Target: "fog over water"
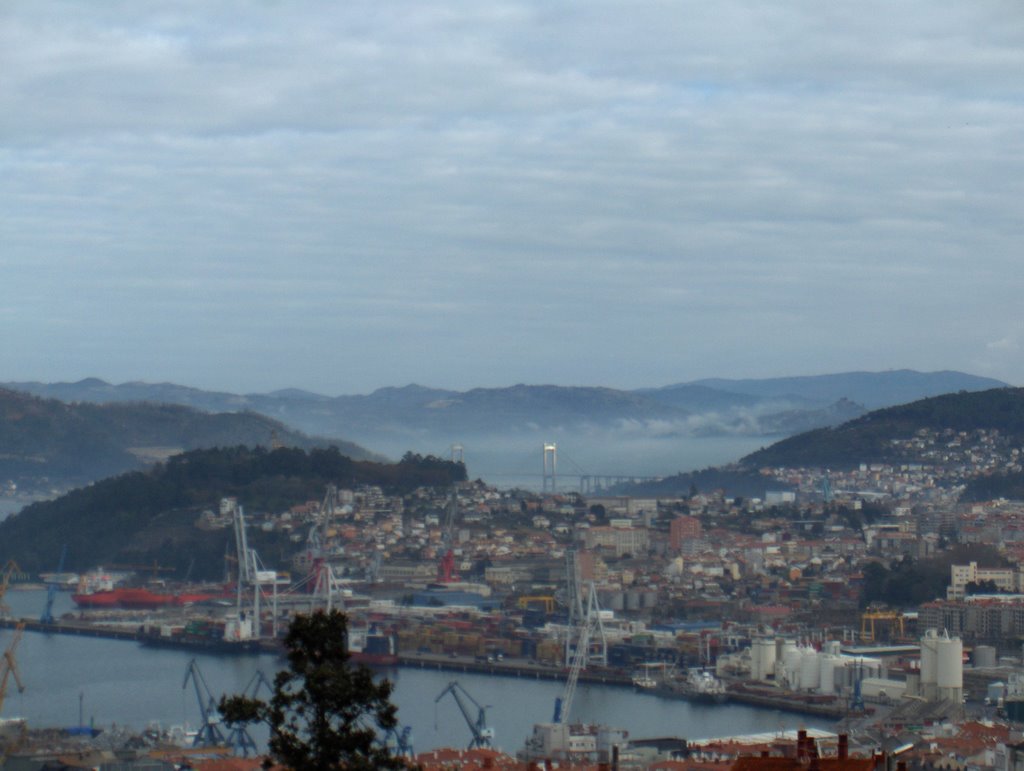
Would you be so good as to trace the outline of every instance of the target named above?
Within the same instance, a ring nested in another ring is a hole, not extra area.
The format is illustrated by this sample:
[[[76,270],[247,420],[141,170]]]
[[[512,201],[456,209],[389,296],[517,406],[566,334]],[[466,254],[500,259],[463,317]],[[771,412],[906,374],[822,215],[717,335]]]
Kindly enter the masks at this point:
[[[752,452],[776,441],[778,437],[750,436],[699,437],[678,435],[656,436],[625,436],[600,432],[566,434],[537,432],[502,437],[470,438],[460,443],[470,479],[482,478],[486,482],[500,488],[519,486],[538,490],[542,487],[543,469],[542,447],[545,442],[554,442],[557,446],[559,490],[578,490],[579,476],[638,476],[659,477],[731,463]],[[453,442],[446,445],[442,440],[402,439],[391,444],[377,443],[372,448],[397,458],[407,450],[449,458]]]

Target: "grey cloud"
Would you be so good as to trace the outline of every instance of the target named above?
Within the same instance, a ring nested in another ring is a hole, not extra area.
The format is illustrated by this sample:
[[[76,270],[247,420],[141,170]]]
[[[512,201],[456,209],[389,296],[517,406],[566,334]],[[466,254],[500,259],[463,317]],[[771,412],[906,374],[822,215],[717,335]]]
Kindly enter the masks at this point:
[[[1020,365],[986,345],[1005,336],[1001,319],[1016,313],[1024,176],[1024,113],[1017,82],[1024,60],[1021,16],[1008,4],[632,3],[423,3],[171,4],[20,2],[0,17],[0,261],[6,273],[0,304],[36,346],[50,334],[40,296],[65,309],[60,345],[73,346],[95,334],[114,335],[109,347],[89,344],[114,379],[157,377],[134,366],[162,366],[161,378],[201,382],[211,362],[272,352],[311,380],[295,381],[286,366],[236,374],[261,381],[211,383],[242,390],[297,384],[337,392],[412,380],[457,387],[533,380],[641,385],[708,375],[780,374],[855,368],[985,366],[1006,380],[1024,377]],[[307,351],[320,347],[373,357],[373,366],[339,375]],[[133,359],[149,334],[167,343],[165,362]],[[186,346],[176,341],[213,326],[218,333]],[[24,375],[46,377],[37,359],[24,359]],[[145,322],[153,308],[160,311],[160,330]]]

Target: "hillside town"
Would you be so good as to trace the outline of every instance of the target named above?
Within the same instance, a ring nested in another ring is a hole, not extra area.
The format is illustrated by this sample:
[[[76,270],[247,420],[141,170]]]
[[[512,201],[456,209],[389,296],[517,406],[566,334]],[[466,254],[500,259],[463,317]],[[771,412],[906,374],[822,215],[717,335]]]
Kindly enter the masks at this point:
[[[367,662],[620,684],[668,697],[761,705],[839,720],[837,733],[815,737],[725,737],[721,746],[674,745],[657,748],[596,733],[587,742],[539,725],[533,753],[505,761],[479,748],[457,764],[451,757],[419,758],[422,767],[515,767],[548,759],[608,764],[613,748],[620,768],[694,768],[766,753],[798,760],[855,757],[882,767],[897,755],[906,768],[1012,769],[1024,748],[1024,674],[1021,645],[1024,629],[1024,503],[1017,501],[960,502],[967,481],[994,471],[1020,471],[1020,450],[994,432],[921,431],[894,443],[905,463],[861,463],[852,469],[763,468],[764,498],[735,498],[720,490],[690,490],[686,497],[654,498],[599,492],[501,490],[478,481],[390,496],[377,486],[336,487],[279,511],[245,511],[235,498],[224,498],[197,516],[194,528],[236,535],[238,586],[248,585],[253,601],[220,604],[152,605],[127,599],[132,575],[102,569],[75,577],[77,611],[52,626],[79,630],[137,623],[149,644],[189,646],[272,645],[288,615],[322,604],[343,608],[353,622],[353,654]],[[286,564],[265,564],[249,545],[262,538],[293,544]]]

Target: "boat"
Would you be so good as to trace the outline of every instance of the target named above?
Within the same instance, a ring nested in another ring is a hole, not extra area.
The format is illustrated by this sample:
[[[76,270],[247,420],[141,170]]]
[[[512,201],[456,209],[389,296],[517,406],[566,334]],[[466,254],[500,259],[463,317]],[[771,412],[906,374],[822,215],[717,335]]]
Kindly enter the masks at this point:
[[[197,650],[219,653],[254,653],[264,650],[263,641],[253,635],[253,627],[251,617],[246,614],[229,613],[223,620],[203,619],[193,619],[183,626],[153,623],[144,624],[140,629],[138,639],[143,644],[149,646]]]
[[[378,630],[374,625],[362,628],[350,628],[348,636],[348,651],[352,662],[369,666],[392,666],[398,663],[397,647],[393,635]]]
[[[641,664],[641,668],[635,671],[631,676],[632,683],[635,688],[642,691],[647,691],[656,689],[661,685],[670,679],[670,673],[671,665],[664,662],[645,662]]]
[[[145,587],[120,587],[71,594],[72,599],[80,609],[108,609],[117,608],[133,610],[155,610],[167,607],[176,607],[203,602],[223,597],[223,592],[177,592],[155,591]]]
[[[728,701],[728,692],[724,683],[710,671],[702,668],[688,669],[685,679],[676,683],[674,689],[678,694],[688,699],[699,702],[720,704]]]

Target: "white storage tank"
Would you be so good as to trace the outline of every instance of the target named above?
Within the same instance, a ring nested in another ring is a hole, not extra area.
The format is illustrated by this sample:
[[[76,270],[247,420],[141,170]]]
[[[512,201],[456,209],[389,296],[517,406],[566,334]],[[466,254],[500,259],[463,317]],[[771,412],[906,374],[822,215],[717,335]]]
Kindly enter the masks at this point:
[[[783,662],[783,666],[786,682],[791,689],[798,690],[801,686],[800,672],[801,668],[802,655],[799,649],[793,644],[791,648],[786,649]]]
[[[920,681],[921,695],[927,700],[935,699],[938,681],[937,671],[938,667],[938,635],[936,629],[928,629],[921,640]]]
[[[979,645],[974,648],[973,657],[973,664],[975,668],[992,668],[996,666],[997,654],[995,647],[987,645]]]
[[[775,673],[775,655],[776,651],[774,639],[765,637],[760,637],[752,639],[751,654],[751,677],[755,680],[764,680]]]
[[[937,683],[940,689],[963,689],[963,664],[962,660],[963,648],[961,638],[938,638],[938,660]]]
[[[841,654],[841,642],[837,640],[831,640],[826,643],[824,647],[824,652],[829,655],[838,656]]]
[[[836,684],[836,668],[842,668],[842,660],[838,655],[826,654],[820,657],[820,678],[819,689],[822,694],[833,694],[837,691]]]
[[[820,684],[820,666],[819,657],[817,651],[812,648],[807,648],[802,651],[801,658],[801,665],[800,684],[801,690],[810,691],[817,691]]]

